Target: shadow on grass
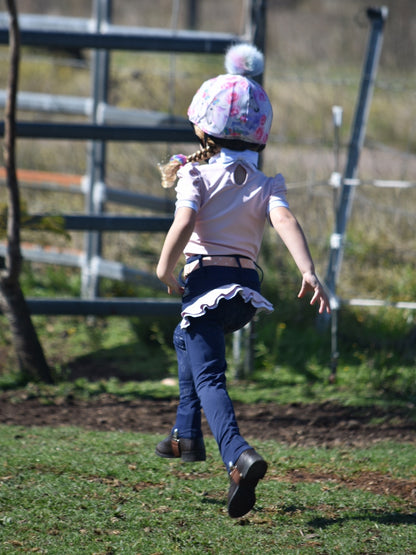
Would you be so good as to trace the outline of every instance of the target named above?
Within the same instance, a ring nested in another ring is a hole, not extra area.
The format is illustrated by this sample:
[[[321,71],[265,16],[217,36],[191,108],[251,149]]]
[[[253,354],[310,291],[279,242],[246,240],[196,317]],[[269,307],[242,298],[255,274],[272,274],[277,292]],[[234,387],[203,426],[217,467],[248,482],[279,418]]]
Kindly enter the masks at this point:
[[[86,378],[91,381],[115,378],[121,381],[129,381],[160,380],[171,375],[169,370],[172,363],[171,357],[161,349],[150,348],[143,344],[136,342],[107,349],[100,349],[83,356],[74,359],[68,363],[66,380],[74,381],[80,378]]]
[[[309,525],[315,528],[326,528],[333,525],[342,524],[348,521],[370,521],[378,524],[389,525],[416,525],[416,514],[398,513],[397,512],[384,514],[370,513],[366,512],[366,513],[350,516],[335,518],[325,518],[321,517],[310,520]]]

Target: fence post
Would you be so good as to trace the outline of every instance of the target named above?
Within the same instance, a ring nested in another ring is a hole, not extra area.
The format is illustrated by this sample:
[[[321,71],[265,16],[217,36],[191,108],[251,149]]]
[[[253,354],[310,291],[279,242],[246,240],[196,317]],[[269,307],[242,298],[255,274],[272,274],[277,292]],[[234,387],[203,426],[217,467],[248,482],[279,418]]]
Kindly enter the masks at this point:
[[[193,30],[197,29],[199,21],[199,5],[197,0],[188,0],[187,15],[187,22],[188,28]]]
[[[100,214],[104,211],[105,197],[106,142],[101,140],[89,141],[87,159],[86,194],[86,212],[90,214]],[[109,50],[97,49],[93,54],[92,91],[93,97],[92,124],[98,124],[103,123],[101,106],[107,103],[108,91],[109,61]],[[82,270],[82,297],[91,299],[99,296],[99,280],[94,263],[97,257],[101,257],[102,249],[102,236],[100,232],[95,231],[86,233],[85,240],[85,261]],[[95,20],[95,32],[100,32],[102,25],[111,21],[112,0],[94,0],[93,8]]]
[[[371,24],[370,34],[362,74],[359,96],[354,118],[345,171],[336,214],[335,228],[330,240],[330,253],[325,282],[330,294],[332,311],[331,320],[333,352],[331,353],[332,379],[334,379],[338,360],[338,355],[336,351],[337,315],[339,308],[339,302],[336,295],[336,286],[342,264],[346,226],[350,216],[355,189],[355,183],[359,159],[365,136],[366,126],[382,44],[384,24],[388,15],[388,7],[370,8],[366,12]]]
[[[255,46],[261,51],[265,54],[266,28],[266,22],[267,0],[251,0],[251,12],[250,17],[252,28],[252,41]]]
[[[255,328],[255,321],[254,319],[243,328],[233,333],[233,351],[234,373],[236,379],[240,379],[249,375],[254,371],[254,359],[255,339],[256,335]],[[251,0],[249,8],[251,13],[247,14],[247,19],[250,23],[250,31],[252,43],[265,55],[266,25],[266,16],[267,0]],[[263,85],[263,74],[254,79]],[[259,168],[262,168],[262,158],[260,154],[259,159]],[[242,354],[243,350],[244,356]]]

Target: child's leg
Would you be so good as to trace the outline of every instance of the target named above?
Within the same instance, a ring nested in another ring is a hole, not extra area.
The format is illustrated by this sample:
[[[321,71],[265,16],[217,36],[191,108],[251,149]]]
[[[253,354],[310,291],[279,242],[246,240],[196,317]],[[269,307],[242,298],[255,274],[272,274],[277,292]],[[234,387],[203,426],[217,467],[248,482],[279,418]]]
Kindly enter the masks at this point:
[[[241,453],[250,447],[240,434],[231,400],[226,389],[226,383],[225,372],[226,368],[225,351],[225,342],[222,324],[211,317],[214,311],[210,311],[203,317],[193,319],[192,323],[183,333],[185,340],[188,359],[191,365],[194,383],[204,412],[213,434],[218,444],[221,456],[227,469],[234,465]]]
[[[190,362],[186,348],[184,336],[184,332],[178,324],[174,332],[173,341],[177,356],[178,364],[178,373],[180,396],[178,405],[175,425],[172,432],[177,428],[179,437],[193,439],[202,437],[201,426],[201,405],[194,384]]]
[[[179,404],[177,410],[176,420],[170,435],[157,444],[155,452],[158,456],[166,458],[180,458],[186,462],[204,461],[206,457],[204,441],[202,436],[201,425],[201,406],[195,388],[189,361],[181,328],[179,326],[175,329],[174,336],[174,345],[177,353],[180,396]]]

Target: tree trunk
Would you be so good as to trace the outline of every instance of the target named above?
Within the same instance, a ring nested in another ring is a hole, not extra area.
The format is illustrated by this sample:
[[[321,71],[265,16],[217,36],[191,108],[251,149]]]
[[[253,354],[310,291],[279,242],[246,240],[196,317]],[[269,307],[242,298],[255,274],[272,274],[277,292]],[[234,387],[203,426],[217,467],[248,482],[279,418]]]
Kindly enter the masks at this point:
[[[20,286],[19,281],[10,280],[0,279],[0,306],[9,323],[12,333],[13,346],[15,351],[19,368],[23,375],[28,378],[48,383],[52,383],[53,379],[42,348],[32,321],[29,310]]]
[[[32,322],[30,313],[20,285],[19,279],[22,259],[20,245],[20,199],[15,166],[16,118],[16,104],[20,50],[20,40],[17,13],[14,0],[6,0],[7,7],[10,17],[9,39],[10,45],[10,64],[8,86],[8,96],[5,111],[4,152],[4,162],[6,170],[6,183],[8,195],[7,236],[7,250],[5,258],[5,266],[0,275],[0,307],[8,320],[11,328],[14,348],[16,353],[20,371],[25,375],[33,379],[45,381],[49,383],[53,381],[50,369],[46,361],[43,350]]]

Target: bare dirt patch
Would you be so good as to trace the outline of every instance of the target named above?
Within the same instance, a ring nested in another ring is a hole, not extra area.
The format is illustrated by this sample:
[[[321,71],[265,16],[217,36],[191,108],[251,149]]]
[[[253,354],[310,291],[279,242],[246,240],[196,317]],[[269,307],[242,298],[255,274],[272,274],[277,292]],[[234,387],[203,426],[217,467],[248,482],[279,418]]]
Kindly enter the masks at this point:
[[[416,423],[405,409],[384,410],[378,407],[347,407],[328,402],[321,404],[296,404],[280,405],[272,403],[249,405],[235,403],[235,410],[242,434],[253,440],[275,440],[291,446],[362,447],[388,439],[416,444]],[[51,404],[44,404],[37,398],[16,397],[16,393],[2,393],[0,397],[0,424],[26,426],[54,426],[68,425],[97,430],[110,431],[124,430],[155,434],[167,434],[174,421],[177,403],[176,399],[165,400],[143,399],[124,401],[114,395],[104,394],[87,401],[69,398],[55,398]],[[352,477],[323,473],[315,474],[296,471],[290,472],[275,478],[292,483],[313,481],[330,482],[353,489],[358,488],[382,495],[392,495],[406,501],[412,507],[416,507],[416,480],[399,480],[387,475],[366,472]],[[203,420],[204,435],[211,436],[207,423]],[[416,516],[412,514],[408,516],[415,525]]]
[[[362,446],[388,439],[404,442],[416,442],[416,423],[405,409],[385,409],[378,407],[347,407],[328,402],[319,404],[295,404],[280,405],[273,403],[262,403],[250,405],[235,403],[235,409],[241,432],[245,436],[262,440],[271,439],[291,445],[317,445],[331,447],[341,445]],[[177,403],[176,399],[165,400],[143,399],[124,401],[116,396],[104,394],[86,401],[77,399],[57,398],[50,404],[45,404],[37,398],[16,398],[15,394],[3,393],[0,397],[0,423],[27,426],[52,426],[67,425],[80,426],[87,429],[136,431],[145,433],[164,434],[169,431],[174,422]],[[211,434],[205,420],[203,426],[205,435]]]
[[[388,474],[384,474],[368,471],[352,476],[345,476],[338,474],[325,472],[319,473],[311,473],[301,470],[288,471],[284,476],[279,477],[279,481],[293,483],[304,482],[330,483],[345,486],[350,489],[354,489],[359,488],[366,491],[380,495],[392,495],[409,501],[416,507],[416,480],[398,479],[394,478]],[[413,515],[415,525],[416,523],[416,515]]]

